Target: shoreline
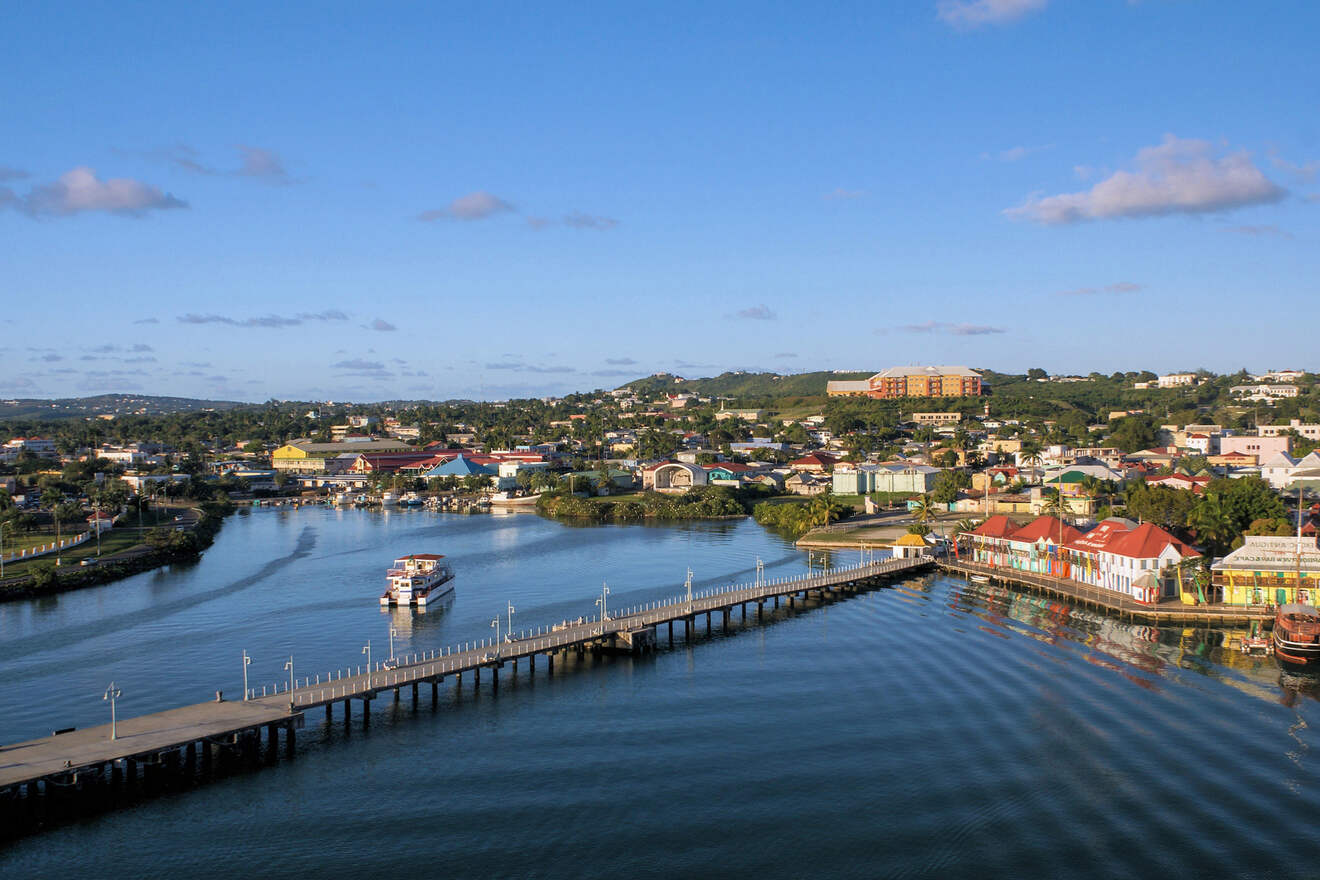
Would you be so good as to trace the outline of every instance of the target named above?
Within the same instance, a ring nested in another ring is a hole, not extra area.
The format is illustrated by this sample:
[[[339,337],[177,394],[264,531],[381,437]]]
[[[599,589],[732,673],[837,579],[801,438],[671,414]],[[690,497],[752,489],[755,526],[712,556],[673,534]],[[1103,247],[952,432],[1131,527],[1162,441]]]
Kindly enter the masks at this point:
[[[43,598],[116,582],[149,571],[177,563],[198,560],[213,543],[225,519],[238,509],[228,500],[208,511],[203,505],[216,502],[202,502],[185,510],[197,516],[179,531],[195,538],[198,545],[194,552],[152,547],[144,543],[136,544],[112,556],[102,558],[95,566],[53,566],[54,580],[39,586],[34,572],[0,581],[0,603]]]

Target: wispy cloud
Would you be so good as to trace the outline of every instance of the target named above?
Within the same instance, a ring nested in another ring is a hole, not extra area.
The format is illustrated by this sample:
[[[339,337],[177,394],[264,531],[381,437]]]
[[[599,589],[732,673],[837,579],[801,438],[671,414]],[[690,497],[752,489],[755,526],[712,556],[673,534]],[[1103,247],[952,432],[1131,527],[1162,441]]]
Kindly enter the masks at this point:
[[[418,219],[427,222],[442,219],[470,221],[486,219],[500,214],[515,211],[514,205],[486,191],[476,191],[454,199],[446,208],[423,211],[418,215]]]
[[[1006,332],[1006,328],[966,323],[954,323],[935,321],[934,320],[918,324],[903,325],[900,329],[910,333],[934,333],[961,336],[971,336],[1001,334]]]
[[[0,182],[4,182],[29,178],[29,173],[21,169],[8,166],[0,165]]]
[[[1124,281],[1107,285],[1103,287],[1082,287],[1059,291],[1057,295],[1075,297],[1092,296],[1103,294],[1120,294],[1137,292],[1143,289],[1144,285],[1128,281]]]
[[[283,160],[278,153],[270,149],[244,144],[237,144],[232,148],[238,153],[238,167],[224,167],[203,161],[198,150],[186,143],[178,143],[171,147],[139,153],[124,151],[132,155],[140,155],[150,160],[166,164],[191,173],[206,176],[224,176],[249,178],[275,184],[293,183],[287,171]]]
[[[774,311],[764,304],[754,306],[742,309],[736,312],[735,316],[741,319],[756,320],[773,320],[777,317]]]
[[[621,357],[619,358],[606,358],[605,363],[609,365],[622,366],[629,366],[636,365],[637,361],[629,357]]]
[[[240,144],[235,147],[239,151],[241,163],[239,169],[235,173],[239,176],[258,179],[266,182],[283,184],[291,182],[280,156],[272,150],[254,146]]]
[[[586,214],[581,212],[574,212],[564,216],[562,221],[564,225],[570,228],[604,230],[613,229],[618,225],[618,221],[613,218]]]
[[[160,322],[158,318],[154,317],[148,317],[135,320],[131,323],[144,325],[155,324],[159,324]]]
[[[1279,201],[1287,192],[1266,177],[1243,150],[1215,158],[1209,142],[1166,135],[1161,144],[1138,151],[1132,171],[1119,171],[1086,191],[1030,197],[1024,204],[1003,212],[1009,217],[1053,226],[1091,220],[1205,213]]]
[[[1053,149],[1053,144],[1033,146],[1016,146],[994,153],[981,153],[981,160],[995,160],[1003,162],[1017,162],[1031,155]]]
[[[796,358],[800,355],[794,352],[780,352],[774,354],[772,358],[779,359],[787,359]]]
[[[397,326],[380,318],[376,318],[370,323],[369,328],[376,331],[387,332],[392,332],[398,330]]]
[[[1243,225],[1227,228],[1230,232],[1253,237],[1274,237],[1291,240],[1295,236],[1275,225]]]
[[[515,361],[495,362],[485,364],[485,369],[518,372],[549,374],[559,374],[576,372],[575,368],[564,365],[558,365],[538,366]]]
[[[151,211],[186,208],[187,203],[151,185],[129,178],[100,179],[93,168],[81,166],[64,173],[54,182],[35,186],[24,196],[19,196],[8,190],[0,190],[0,206],[8,205],[34,218],[62,217],[89,212],[102,212],[126,216],[141,216]]]
[[[331,365],[332,369],[342,369],[360,371],[370,371],[383,370],[385,367],[384,363],[379,361],[371,361],[359,358],[340,361]]]
[[[178,322],[186,324],[219,324],[238,327],[276,329],[297,326],[309,321],[347,321],[348,315],[338,310],[327,310],[319,313],[300,313],[294,316],[267,315],[240,319],[212,313],[201,314],[197,313],[187,313],[176,318]]]
[[[596,377],[608,378],[629,377],[636,375],[636,371],[621,369],[600,369],[590,373],[591,376]]]
[[[1320,172],[1320,160],[1313,160],[1303,163],[1293,163],[1280,156],[1275,152],[1271,152],[1270,157],[1271,164],[1278,170],[1282,171],[1302,183],[1312,183]]]
[[[864,197],[867,191],[861,189],[851,190],[839,187],[822,195],[822,199],[827,201],[842,200],[852,200]]]
[[[991,24],[998,24],[1008,22],[1044,8],[1048,5],[1048,0],[940,0],[937,4],[937,13],[939,18],[951,26],[961,29],[971,29]]]

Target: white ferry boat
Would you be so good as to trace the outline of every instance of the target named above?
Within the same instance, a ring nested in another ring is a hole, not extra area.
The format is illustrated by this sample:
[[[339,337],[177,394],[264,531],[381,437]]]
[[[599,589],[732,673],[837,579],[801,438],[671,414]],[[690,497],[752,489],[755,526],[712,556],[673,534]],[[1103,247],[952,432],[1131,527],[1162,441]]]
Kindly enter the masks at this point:
[[[454,572],[442,554],[412,554],[397,559],[387,574],[388,587],[379,600],[382,606],[396,605],[403,606],[415,605],[423,609],[429,601],[435,601],[453,591]]]

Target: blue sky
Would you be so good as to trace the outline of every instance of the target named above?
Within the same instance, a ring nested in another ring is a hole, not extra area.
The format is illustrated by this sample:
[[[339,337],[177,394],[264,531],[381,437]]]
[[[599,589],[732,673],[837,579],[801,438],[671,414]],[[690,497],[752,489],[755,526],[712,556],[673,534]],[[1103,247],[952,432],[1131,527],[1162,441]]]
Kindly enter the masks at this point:
[[[892,3],[422,4],[231,4],[200,12],[180,3],[22,4],[8,10],[0,84],[0,396],[45,397],[124,391],[252,400],[509,397],[608,387],[661,369],[693,377],[731,369],[878,369],[901,363],[955,363],[1009,370],[1316,368],[1311,315],[1320,276],[1319,6],[1309,1],[1245,4],[1231,0],[907,0]]]

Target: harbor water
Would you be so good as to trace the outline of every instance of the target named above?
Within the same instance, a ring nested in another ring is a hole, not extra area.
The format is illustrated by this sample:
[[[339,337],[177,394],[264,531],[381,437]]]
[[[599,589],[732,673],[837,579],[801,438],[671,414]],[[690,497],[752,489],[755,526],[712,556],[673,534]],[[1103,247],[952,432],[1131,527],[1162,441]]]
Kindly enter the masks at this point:
[[[1320,841],[1320,756],[1313,754],[1319,685],[1228,647],[1229,632],[1136,625],[1012,590],[930,573],[824,606],[789,612],[704,636],[641,658],[595,658],[501,676],[499,692],[444,683],[439,703],[377,700],[369,730],[310,712],[294,759],[65,824],[0,846],[0,877],[58,877],[93,867],[102,877],[369,876],[466,877],[985,877],[1316,876]],[[368,639],[376,658],[411,654],[493,637],[495,617],[519,631],[594,613],[605,582],[611,609],[681,595],[688,567],[697,591],[754,580],[759,559],[768,578],[807,572],[808,556],[749,520],[654,526],[571,526],[530,515],[477,516],[314,508],[245,510],[230,518],[204,558],[84,591],[0,606],[0,743],[109,722],[102,695],[112,679],[121,690],[120,718],[242,693],[243,652],[256,690],[287,682],[290,656],[299,678],[362,665]],[[378,607],[386,567],[407,552],[447,553],[457,573],[454,598],[422,613]],[[858,553],[835,552],[832,564],[856,563]]]

